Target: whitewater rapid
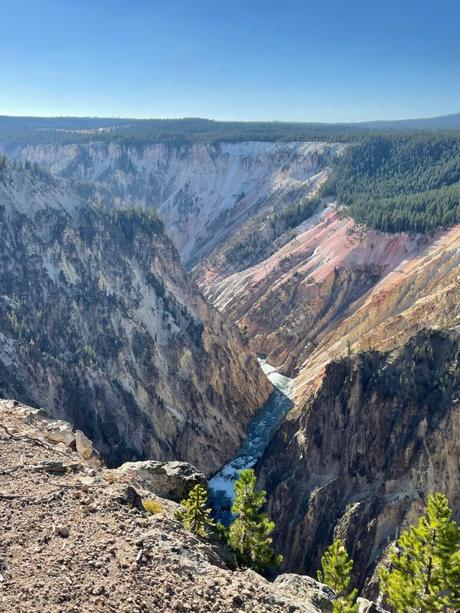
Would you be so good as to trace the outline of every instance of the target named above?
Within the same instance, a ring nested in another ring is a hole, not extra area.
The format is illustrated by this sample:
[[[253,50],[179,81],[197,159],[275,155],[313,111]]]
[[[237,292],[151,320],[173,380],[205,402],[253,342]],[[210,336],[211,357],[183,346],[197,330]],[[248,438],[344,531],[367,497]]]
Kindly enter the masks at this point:
[[[276,369],[262,359],[258,360],[264,372],[275,387],[274,392],[256,415],[252,419],[247,429],[245,438],[235,458],[223,466],[223,468],[208,481],[210,501],[217,515],[222,519],[228,514],[234,494],[234,483],[238,476],[239,471],[254,466],[265,450],[269,443],[275,429],[279,424],[282,418],[292,406],[293,380],[278,373]]]

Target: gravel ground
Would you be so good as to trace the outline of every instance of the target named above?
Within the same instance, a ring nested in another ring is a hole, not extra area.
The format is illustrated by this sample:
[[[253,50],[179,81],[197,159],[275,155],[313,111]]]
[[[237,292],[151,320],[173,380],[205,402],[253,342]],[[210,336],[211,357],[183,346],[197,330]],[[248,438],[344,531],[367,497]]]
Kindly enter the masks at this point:
[[[174,503],[159,498],[164,511],[156,515],[149,515],[133,506],[133,490],[126,483],[118,482],[113,471],[91,465],[64,444],[51,445],[44,440],[41,430],[43,419],[36,417],[27,408],[9,401],[0,401],[0,611],[7,613],[71,613],[100,612],[134,613],[170,611],[223,612],[231,611],[272,612],[316,611],[316,609],[290,601],[270,583],[251,571],[230,571],[212,547],[196,538],[173,519]]]

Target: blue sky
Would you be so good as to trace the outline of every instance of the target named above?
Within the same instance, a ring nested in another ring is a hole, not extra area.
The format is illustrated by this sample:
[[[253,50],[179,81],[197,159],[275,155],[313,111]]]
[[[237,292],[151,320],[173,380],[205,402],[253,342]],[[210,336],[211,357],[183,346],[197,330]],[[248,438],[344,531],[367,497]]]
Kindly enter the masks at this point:
[[[417,117],[460,112],[460,0],[364,0],[210,0],[0,0],[0,114],[160,117],[198,116],[219,119],[260,120],[347,121]]]

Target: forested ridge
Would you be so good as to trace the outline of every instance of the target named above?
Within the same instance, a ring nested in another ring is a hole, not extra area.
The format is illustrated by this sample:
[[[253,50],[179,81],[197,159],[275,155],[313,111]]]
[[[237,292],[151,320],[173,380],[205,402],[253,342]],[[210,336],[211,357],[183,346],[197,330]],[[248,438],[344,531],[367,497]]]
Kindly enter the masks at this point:
[[[322,141],[327,142],[360,142],[370,135],[409,134],[422,132],[421,130],[406,128],[404,124],[397,128],[391,126],[379,128],[373,125],[344,123],[336,124],[305,122],[296,122],[220,121],[198,118],[169,119],[93,118],[64,117],[54,118],[0,116],[0,143],[8,149],[27,144],[63,144],[93,142],[113,142],[137,148],[142,148],[153,143],[162,143],[173,146],[185,146],[197,143],[215,143],[251,141],[282,142]],[[433,130],[426,130],[429,135]]]
[[[386,232],[401,232],[429,233],[439,228],[446,228],[460,221],[460,134],[454,132],[446,133],[432,132],[378,135],[364,138],[359,142],[349,145],[346,152],[336,157],[331,174],[318,196],[311,197],[280,204],[276,210],[258,221],[258,226],[234,242],[226,253],[226,260],[240,266],[242,262],[257,262],[259,253],[263,253],[267,245],[289,230],[300,224],[321,208],[321,200],[332,198],[346,207],[346,212],[359,223]]]
[[[61,144],[91,142],[114,143],[140,149],[150,144],[159,142],[171,147],[186,147],[200,142],[213,144],[218,152],[221,143],[251,141],[284,142],[315,141],[348,143],[347,151],[336,159],[331,176],[323,190],[323,195],[337,200],[358,223],[387,232],[431,232],[440,227],[448,227],[460,221],[460,130],[423,130],[394,129],[378,130],[358,124],[336,124],[261,122],[225,122],[196,118],[170,119],[47,118],[0,117],[0,144],[5,151],[13,153],[16,146],[43,144]],[[317,208],[311,203],[305,202],[295,205],[291,202],[279,208],[269,221],[279,230],[290,228],[306,219]],[[238,259],[250,245],[236,244],[229,257]]]
[[[364,139],[360,144],[350,146],[345,154],[337,159],[333,173],[323,192],[327,196],[334,197],[341,204],[345,205],[349,214],[358,222],[383,231],[394,232],[405,231],[426,233],[441,227],[448,227],[460,221],[460,136],[454,133],[446,134],[424,134],[380,136]]]
[[[219,121],[197,118],[171,119],[150,119],[146,120],[134,119],[58,118],[21,118],[0,116],[0,142],[9,148],[26,144],[63,144],[93,142],[113,142],[137,148],[141,148],[153,143],[162,143],[173,146],[186,146],[198,143],[216,143],[250,141],[286,142],[291,141],[306,141],[353,142],[372,132],[371,128],[350,124],[326,124],[295,122],[253,122]]]

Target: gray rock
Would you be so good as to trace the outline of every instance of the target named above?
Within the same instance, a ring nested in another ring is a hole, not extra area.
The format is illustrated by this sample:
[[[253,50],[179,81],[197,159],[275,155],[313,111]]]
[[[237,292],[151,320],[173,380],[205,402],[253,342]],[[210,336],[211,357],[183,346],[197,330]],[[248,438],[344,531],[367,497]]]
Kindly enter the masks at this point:
[[[77,451],[82,457],[82,458],[87,460],[91,458],[93,454],[93,447],[92,442],[81,430],[76,430],[75,436],[76,446]]]
[[[124,488],[120,497],[120,502],[127,504],[133,508],[143,511],[144,509],[141,495],[131,486],[129,485]]]
[[[365,598],[359,597],[357,600],[359,606],[358,613],[387,613],[387,610],[382,608],[375,603]]]
[[[35,465],[31,467],[33,471],[38,472],[46,472],[50,474],[63,475],[67,473],[68,471],[78,469],[78,464],[76,463],[67,464],[57,460],[45,460],[39,464]]]
[[[69,535],[69,530],[66,526],[60,525],[56,525],[54,529],[55,534],[56,534],[62,537],[63,538],[67,538]]]
[[[67,446],[71,446],[75,440],[76,436],[72,429],[71,425],[67,422],[60,420],[55,420],[48,423],[46,429],[45,433],[45,437],[48,442],[56,444],[62,442]]]
[[[312,605],[323,612],[331,612],[333,600],[335,599],[335,594],[328,586],[308,576],[288,573],[279,576],[275,579],[274,584],[281,593],[301,604],[307,603]]]
[[[206,476],[191,465],[185,462],[174,461],[168,462],[150,461],[130,462],[125,463],[115,470],[120,474],[129,476],[145,488],[158,496],[179,502],[188,496],[189,492],[195,485],[199,484],[206,488]]]

